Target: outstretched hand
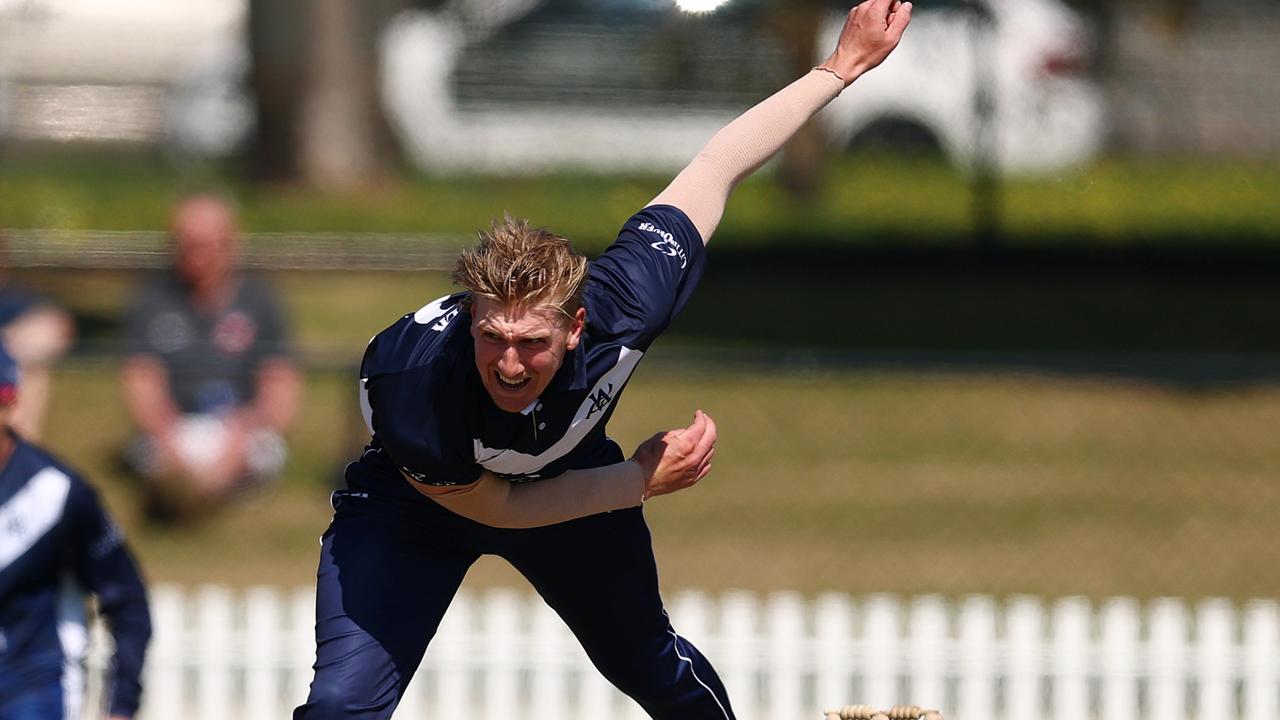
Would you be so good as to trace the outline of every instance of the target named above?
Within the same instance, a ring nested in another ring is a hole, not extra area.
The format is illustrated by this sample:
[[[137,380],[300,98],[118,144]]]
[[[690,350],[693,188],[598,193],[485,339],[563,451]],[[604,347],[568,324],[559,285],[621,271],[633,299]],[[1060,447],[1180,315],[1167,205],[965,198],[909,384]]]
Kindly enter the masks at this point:
[[[910,20],[913,8],[912,3],[899,0],[866,0],[850,10],[834,51],[820,66],[835,71],[844,79],[846,86],[859,76],[881,64],[897,46]]]
[[[707,415],[698,409],[690,426],[657,434],[640,445],[633,456],[644,471],[645,481],[644,499],[666,494],[692,486],[708,474],[717,436],[716,423]]]

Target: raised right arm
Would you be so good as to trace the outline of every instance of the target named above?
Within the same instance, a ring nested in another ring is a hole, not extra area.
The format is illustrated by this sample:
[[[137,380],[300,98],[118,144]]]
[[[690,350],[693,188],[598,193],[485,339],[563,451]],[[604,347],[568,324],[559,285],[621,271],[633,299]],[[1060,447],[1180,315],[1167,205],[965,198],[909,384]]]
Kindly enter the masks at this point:
[[[867,0],[850,11],[835,50],[820,66],[746,112],[717,133],[682,172],[649,204],[674,206],[684,210],[707,244],[718,225],[730,194],[739,182],[754,172],[779,151],[804,124],[864,73],[880,64],[897,45],[910,20],[912,4],[898,0]]]

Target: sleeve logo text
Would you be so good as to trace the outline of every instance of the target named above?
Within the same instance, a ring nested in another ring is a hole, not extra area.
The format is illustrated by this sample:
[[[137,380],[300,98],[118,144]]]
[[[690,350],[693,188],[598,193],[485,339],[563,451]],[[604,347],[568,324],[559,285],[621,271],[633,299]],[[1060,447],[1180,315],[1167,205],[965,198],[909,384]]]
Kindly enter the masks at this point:
[[[679,259],[681,269],[687,268],[687,256],[684,248],[677,242],[671,233],[660,228],[649,222],[644,222],[639,225],[638,230],[656,235],[663,239],[649,245],[654,249],[670,257]]]

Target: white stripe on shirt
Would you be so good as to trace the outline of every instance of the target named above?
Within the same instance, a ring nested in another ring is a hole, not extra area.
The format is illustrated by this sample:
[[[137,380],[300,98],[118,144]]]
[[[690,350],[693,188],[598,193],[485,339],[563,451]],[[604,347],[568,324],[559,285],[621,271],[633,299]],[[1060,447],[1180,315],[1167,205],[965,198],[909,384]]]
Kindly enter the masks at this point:
[[[533,474],[572,451],[602,419],[607,414],[593,398],[601,391],[613,386],[609,402],[615,399],[644,355],[642,351],[621,346],[617,363],[603,375],[587,395],[577,412],[568,430],[562,438],[541,454],[531,455],[508,449],[488,449],[479,438],[473,440],[476,462],[492,472],[505,475]]]
[[[61,520],[71,484],[69,476],[55,468],[47,467],[32,477],[26,485],[0,506],[0,569],[4,569],[29,550]]]

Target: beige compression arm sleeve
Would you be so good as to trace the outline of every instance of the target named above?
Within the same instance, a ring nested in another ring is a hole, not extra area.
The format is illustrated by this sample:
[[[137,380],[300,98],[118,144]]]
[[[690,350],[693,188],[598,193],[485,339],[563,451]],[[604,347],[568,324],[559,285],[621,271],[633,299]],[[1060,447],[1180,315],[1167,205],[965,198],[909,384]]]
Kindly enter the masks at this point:
[[[831,71],[815,69],[751,109],[718,132],[687,167],[650,204],[671,205],[684,210],[707,243],[719,223],[729,196],[735,186],[765,163],[815,114],[836,97],[846,86],[845,81]]]
[[[645,488],[644,472],[638,462],[631,460],[603,467],[568,471],[557,477],[526,483],[512,483],[486,471],[477,482],[464,488],[439,493],[437,489],[411,483],[421,492],[451,511],[482,524],[502,528],[528,528],[545,526],[604,512],[640,506]]]

